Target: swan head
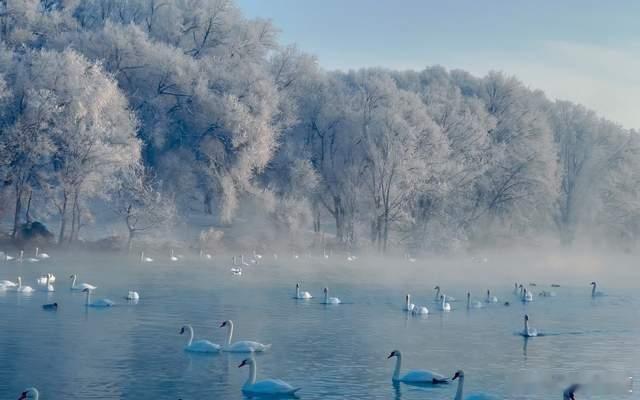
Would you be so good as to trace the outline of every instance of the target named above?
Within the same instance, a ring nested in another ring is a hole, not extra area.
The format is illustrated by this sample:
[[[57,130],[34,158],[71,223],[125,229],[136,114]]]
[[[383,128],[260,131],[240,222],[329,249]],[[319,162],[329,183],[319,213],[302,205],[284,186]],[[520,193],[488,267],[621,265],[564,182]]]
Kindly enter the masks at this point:
[[[568,387],[568,389],[567,387],[563,393],[563,399],[566,400],[575,400],[575,391],[576,391],[580,388],[580,384],[573,384]]]
[[[595,286],[596,284],[595,280],[594,282],[593,280],[590,284],[590,285]]]
[[[246,365],[250,365],[254,364],[254,360],[250,358],[246,358],[248,359],[244,359],[238,367],[239,368],[240,368]]]
[[[529,320],[529,316],[526,314],[525,313],[524,320],[527,321]]]
[[[18,400],[27,399],[33,399],[37,398],[39,393],[37,389],[33,387],[26,389],[22,392],[20,398],[19,396]]]
[[[323,291],[325,294],[328,293],[328,288],[326,287],[322,289],[324,290]]]
[[[186,331],[187,328],[188,330],[187,326],[182,326],[180,332],[179,332],[181,335],[185,333]]]
[[[394,350],[389,354],[390,355],[386,358],[389,359],[393,357],[399,357],[401,354],[399,350]]]
[[[435,290],[440,290],[440,287],[439,286],[435,286],[434,289]]]
[[[464,372],[462,370],[458,370],[454,375],[452,378],[452,380],[455,380],[459,378],[464,378]]]
[[[77,275],[73,274],[68,277],[71,279],[76,278],[76,276]]]
[[[228,326],[232,323],[231,322],[230,320],[226,320],[221,323],[220,328],[227,326]]]

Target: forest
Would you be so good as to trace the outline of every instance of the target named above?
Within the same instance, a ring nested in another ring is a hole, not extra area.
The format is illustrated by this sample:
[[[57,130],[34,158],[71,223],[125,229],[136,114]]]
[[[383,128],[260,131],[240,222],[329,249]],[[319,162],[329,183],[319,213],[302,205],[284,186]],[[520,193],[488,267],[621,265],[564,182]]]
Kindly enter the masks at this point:
[[[634,247],[640,235],[640,143],[638,132],[603,118],[579,104],[549,98],[505,72],[495,71],[481,77],[435,65],[416,72],[373,68],[345,71],[324,70],[314,56],[293,45],[280,43],[277,27],[267,20],[246,18],[232,0],[0,0],[0,218],[9,238],[16,239],[23,225],[44,220],[60,246],[81,242],[108,215],[125,248],[161,232],[189,231],[202,248],[241,238],[243,243],[278,244],[300,249],[319,245],[338,249],[409,253],[454,251],[475,246],[549,240],[567,246],[582,242],[627,249]]]

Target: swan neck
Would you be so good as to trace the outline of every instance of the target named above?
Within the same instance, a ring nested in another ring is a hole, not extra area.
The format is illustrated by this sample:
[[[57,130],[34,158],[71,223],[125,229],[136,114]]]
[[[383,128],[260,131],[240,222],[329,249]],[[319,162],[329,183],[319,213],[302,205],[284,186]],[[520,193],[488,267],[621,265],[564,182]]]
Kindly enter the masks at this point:
[[[187,346],[191,346],[192,343],[194,338],[194,331],[191,325],[188,325],[189,335],[189,340]]]
[[[233,332],[233,322],[229,321],[227,323],[227,339],[226,341],[228,346],[232,344],[231,343]]]
[[[467,308],[470,308],[470,295],[468,295],[467,298]]]
[[[87,290],[86,299],[86,304],[87,306],[90,305],[90,299],[91,291],[89,290]]]
[[[457,379],[459,380],[455,398],[454,400],[462,400],[463,398],[463,390],[464,380],[464,376],[461,376]]]
[[[393,375],[392,380],[396,381],[399,380],[401,367],[402,358],[401,354],[398,354],[396,357],[395,367]]]
[[[525,319],[524,324],[524,333],[527,334],[529,333],[529,324],[527,319]]]
[[[299,286],[296,286],[296,298],[299,298],[300,296],[300,290]]]
[[[436,290],[436,296],[435,294],[436,301],[439,300],[440,294],[440,290],[439,286]]]
[[[410,299],[410,295],[407,295],[406,298],[406,304],[405,306],[406,310],[409,310]]]
[[[19,290],[22,286],[22,282],[21,277],[18,277],[18,288]]]
[[[76,280],[77,279],[76,275],[73,275],[72,280],[71,289],[74,289],[75,288]]]
[[[442,307],[444,310],[445,305],[446,297],[444,294],[442,297]]]
[[[324,294],[324,303],[327,304],[328,302],[329,294],[328,296],[328,291],[325,291]]]
[[[596,291],[596,287],[597,285],[595,284],[593,285],[592,286],[592,296],[595,296]]]
[[[249,364],[250,368],[249,375],[247,380],[244,385],[245,386],[249,386],[255,384],[256,380],[256,369],[255,360],[254,360]]]

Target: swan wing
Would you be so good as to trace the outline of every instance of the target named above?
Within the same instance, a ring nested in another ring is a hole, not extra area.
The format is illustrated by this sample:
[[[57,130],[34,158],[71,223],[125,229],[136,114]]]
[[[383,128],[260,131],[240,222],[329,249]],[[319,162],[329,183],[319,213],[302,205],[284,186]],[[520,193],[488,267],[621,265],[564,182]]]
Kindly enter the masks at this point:
[[[445,382],[449,380],[442,375],[428,370],[409,370],[400,380],[404,382],[421,383],[437,383],[438,381]]]
[[[6,280],[2,280],[1,282],[0,280],[0,286],[13,287],[19,286],[17,284],[11,281]]]
[[[186,351],[208,353],[217,352],[220,350],[221,346],[213,343],[207,340],[197,340],[193,341],[191,345],[184,348]]]
[[[262,352],[268,350],[271,346],[271,344],[265,345],[258,342],[250,341],[238,341],[229,346],[225,351],[234,352]]]
[[[301,388],[295,388],[286,382],[279,379],[264,379],[266,380],[261,380],[251,385],[248,385],[243,388],[243,391],[256,394],[278,394],[282,395],[287,394],[293,394]]]
[[[86,283],[82,283],[78,286],[80,289],[81,290],[86,289],[93,290],[97,289],[97,287],[93,285]]]

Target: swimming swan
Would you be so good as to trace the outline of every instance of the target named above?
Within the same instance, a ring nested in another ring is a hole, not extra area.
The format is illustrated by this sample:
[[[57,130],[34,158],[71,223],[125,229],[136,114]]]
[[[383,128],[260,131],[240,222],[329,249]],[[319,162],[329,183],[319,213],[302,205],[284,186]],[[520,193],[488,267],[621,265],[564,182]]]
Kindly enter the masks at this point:
[[[141,252],[140,258],[140,262],[153,262],[154,260],[150,257],[146,257],[144,256],[144,252]]]
[[[592,297],[599,297],[604,296],[604,293],[596,290],[597,288],[597,284],[594,280],[592,283],[591,281],[592,289],[592,294],[591,292]]]
[[[90,298],[92,289],[86,288],[81,291],[86,292],[86,304],[84,304],[88,307],[95,307],[99,308],[110,307],[114,305],[114,302],[108,299],[104,298],[95,300],[93,303]]]
[[[451,307],[450,303],[446,302],[446,295],[442,295],[441,297],[441,301],[440,310],[446,312],[447,312],[451,311]]]
[[[448,379],[440,374],[427,370],[411,370],[409,371],[401,377],[400,374],[402,359],[402,353],[398,350],[393,350],[386,359],[396,357],[396,362],[394,371],[392,377],[393,382],[415,383],[430,384],[443,384],[448,383]]]
[[[249,395],[290,396],[295,396],[295,393],[302,388],[295,388],[289,384],[279,379],[268,379],[256,381],[256,362],[253,358],[249,358],[242,361],[242,362],[238,367],[242,367],[246,365],[250,365],[250,369],[248,378],[242,387],[242,392]]]
[[[475,300],[471,301],[471,295],[469,291],[467,294],[467,309],[472,308],[482,308],[483,306],[481,301]]]
[[[82,283],[77,286],[76,287],[77,276],[78,275],[74,274],[69,276],[72,281],[71,285],[70,290],[75,291],[84,291],[85,289],[94,290],[98,287],[95,286],[87,283]]]
[[[35,290],[32,287],[28,286],[22,286],[22,280],[20,276],[18,276],[18,285],[16,289],[17,292],[24,293],[31,293]]]
[[[138,301],[140,297],[138,292],[134,291],[129,291],[126,297],[127,300]]]
[[[184,350],[189,352],[208,353],[215,353],[220,352],[221,346],[213,343],[207,340],[193,340],[194,336],[194,331],[191,325],[185,325],[181,328],[180,333],[181,335],[188,331],[189,333],[189,339],[186,346],[185,345]]]
[[[524,328],[522,332],[519,334],[524,337],[537,337],[538,333],[536,329],[534,328],[530,328],[529,325],[529,319],[528,315],[524,315]]]
[[[405,298],[405,307],[404,305],[403,311],[412,312],[415,308],[415,304],[411,303],[410,302],[410,294],[407,294]]]
[[[411,312],[412,312],[412,315],[425,315],[429,314],[429,311],[427,307],[425,306],[415,306]]]
[[[297,282],[296,284],[296,288],[295,299],[310,299],[313,297],[309,292],[305,291],[300,291],[300,286]]]
[[[50,273],[47,277],[46,283],[44,286],[43,291],[50,292],[54,292],[55,290],[50,280]]]
[[[44,259],[48,259],[51,257],[46,253],[39,253],[39,249],[37,246],[35,250],[35,254],[36,258]]]
[[[525,288],[523,288],[522,301],[523,302],[531,302],[533,301],[533,297],[532,293]]]
[[[43,275],[42,275],[38,278],[37,283],[42,286],[47,285],[47,282],[52,284],[55,283],[56,279],[55,275],[51,274],[52,273],[48,273]]]
[[[225,320],[220,326],[220,328],[227,327],[227,333],[226,344],[222,348],[223,351],[230,352],[244,353],[249,352],[251,353],[256,352],[263,352],[267,350],[271,347],[271,344],[264,345],[258,342],[252,341],[238,341],[232,344],[231,342],[234,328],[233,321],[229,320]]]
[[[498,299],[496,296],[491,296],[491,294],[490,290],[487,290],[487,294],[486,299],[485,301],[488,303],[498,303],[499,300]]]
[[[325,287],[323,290],[324,294],[324,299],[323,304],[335,304],[333,305],[341,304],[341,300],[339,298],[335,297],[329,297],[328,292],[328,288]]]
[[[31,400],[38,400],[39,398],[39,392],[35,387],[31,387],[26,389],[21,393],[21,396],[17,399],[20,400],[28,399]]]
[[[454,400],[462,400],[463,398],[464,373],[462,370],[458,370],[453,377],[452,380],[458,379],[458,385],[456,393]],[[494,400],[495,397],[486,394],[480,393],[472,394],[466,397],[466,400]]]

